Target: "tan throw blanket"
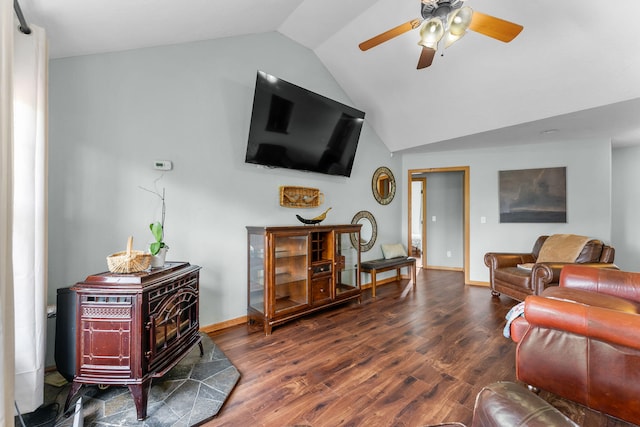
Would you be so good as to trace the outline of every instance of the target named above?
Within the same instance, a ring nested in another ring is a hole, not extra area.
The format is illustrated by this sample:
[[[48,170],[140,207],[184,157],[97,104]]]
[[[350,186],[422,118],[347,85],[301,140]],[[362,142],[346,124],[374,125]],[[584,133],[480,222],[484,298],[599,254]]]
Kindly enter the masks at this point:
[[[585,245],[590,239],[589,237],[570,234],[555,234],[548,237],[543,244],[537,259],[536,262],[575,262]]]

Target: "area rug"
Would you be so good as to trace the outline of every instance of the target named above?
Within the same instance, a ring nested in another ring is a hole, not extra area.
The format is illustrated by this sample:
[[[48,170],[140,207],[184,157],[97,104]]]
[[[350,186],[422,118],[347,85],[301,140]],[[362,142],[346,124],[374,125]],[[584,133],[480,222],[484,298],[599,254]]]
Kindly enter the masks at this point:
[[[127,387],[111,386],[105,389],[94,386],[83,386],[79,394],[82,398],[84,426],[107,427],[116,426],[163,427],[184,427],[197,426],[215,417],[240,378],[240,373],[208,336],[202,333],[202,341],[204,349],[204,356],[200,356],[198,345],[179,363],[162,378],[153,379],[148,399],[147,418],[141,422],[137,420],[135,405]],[[56,393],[58,399],[64,402],[69,386],[68,384]],[[57,426],[72,425],[72,417],[58,420]]]

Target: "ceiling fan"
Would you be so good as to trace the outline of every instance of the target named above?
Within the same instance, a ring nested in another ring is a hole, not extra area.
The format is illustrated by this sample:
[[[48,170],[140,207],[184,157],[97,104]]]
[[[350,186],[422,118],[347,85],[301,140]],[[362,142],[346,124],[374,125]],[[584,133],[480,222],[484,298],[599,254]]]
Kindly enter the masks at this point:
[[[417,66],[417,70],[431,66],[440,41],[444,39],[445,49],[465,35],[467,29],[504,42],[510,42],[522,31],[523,26],[508,21],[475,11],[467,6],[463,6],[464,0],[421,0],[421,18],[414,19],[391,29],[359,44],[360,50],[365,51],[381,44],[406,32],[420,27],[420,40],[417,44],[423,47]]]

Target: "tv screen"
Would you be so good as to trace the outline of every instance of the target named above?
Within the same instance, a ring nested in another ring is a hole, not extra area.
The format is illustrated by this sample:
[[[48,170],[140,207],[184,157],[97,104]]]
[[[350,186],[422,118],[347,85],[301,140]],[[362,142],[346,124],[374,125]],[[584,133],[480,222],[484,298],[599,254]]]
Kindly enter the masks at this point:
[[[366,113],[258,70],[245,162],[273,167],[301,170],[341,176],[350,176],[365,114]]]

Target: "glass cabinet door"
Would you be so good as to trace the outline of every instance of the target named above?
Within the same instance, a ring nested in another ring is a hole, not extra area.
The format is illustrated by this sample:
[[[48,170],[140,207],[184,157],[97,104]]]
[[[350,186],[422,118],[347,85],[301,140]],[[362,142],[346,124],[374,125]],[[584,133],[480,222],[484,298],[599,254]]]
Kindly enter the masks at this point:
[[[336,240],[335,281],[336,298],[343,294],[350,293],[351,291],[359,289],[359,255],[360,239],[359,232],[350,233],[344,232],[337,233]],[[352,240],[358,243],[354,248]]]
[[[260,313],[264,314],[266,309],[265,306],[265,238],[264,234],[249,234],[249,289],[248,302],[250,307],[256,310]]]
[[[274,305],[271,310],[272,314],[276,315],[290,311],[294,311],[299,308],[309,304],[308,285],[308,234],[302,235],[278,235],[274,236],[273,269],[273,290],[275,294],[272,299]]]

